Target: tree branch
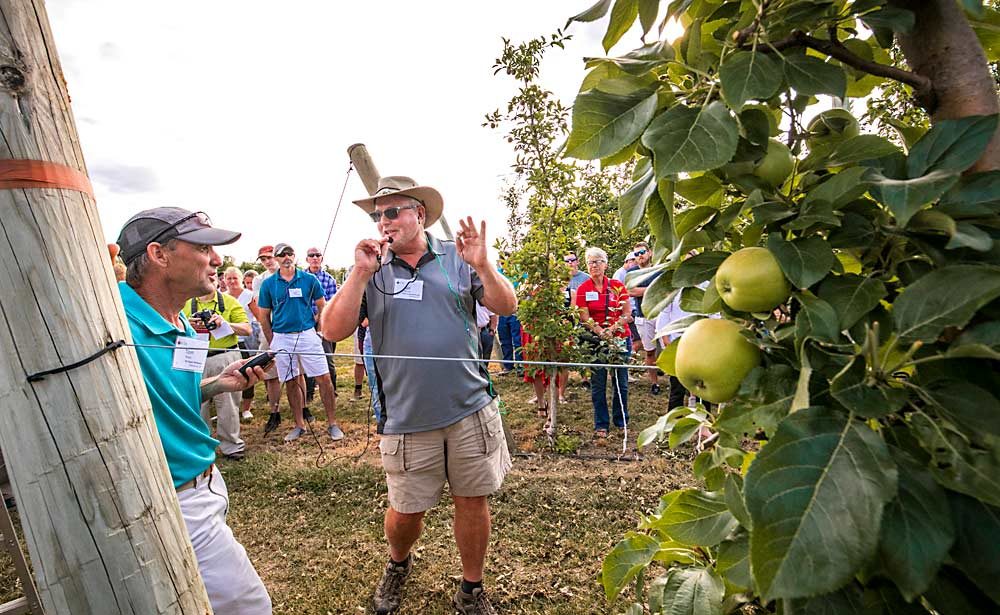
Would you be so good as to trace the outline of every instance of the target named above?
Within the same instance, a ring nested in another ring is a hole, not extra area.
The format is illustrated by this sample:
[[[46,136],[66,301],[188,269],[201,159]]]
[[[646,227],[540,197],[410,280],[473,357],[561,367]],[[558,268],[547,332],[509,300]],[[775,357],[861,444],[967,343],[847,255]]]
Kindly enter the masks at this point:
[[[914,96],[920,106],[932,112],[935,104],[931,80],[921,75],[905,70],[871,61],[854,54],[846,47],[838,42],[813,37],[801,31],[795,31],[789,37],[772,43],[770,47],[778,51],[785,49],[797,47],[807,47],[826,54],[853,68],[878,76],[895,80],[911,86],[914,90]],[[759,47],[761,51],[766,51],[768,47]]]

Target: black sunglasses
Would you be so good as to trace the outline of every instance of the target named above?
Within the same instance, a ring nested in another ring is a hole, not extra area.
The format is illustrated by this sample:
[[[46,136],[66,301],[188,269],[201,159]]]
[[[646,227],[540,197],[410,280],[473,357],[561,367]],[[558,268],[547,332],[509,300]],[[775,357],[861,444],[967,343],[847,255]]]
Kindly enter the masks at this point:
[[[310,253],[306,255],[308,256],[307,257],[320,257],[323,255],[319,253]]]
[[[190,214],[182,218],[176,222],[161,230],[149,239],[147,243],[157,242],[170,232],[176,230],[181,225],[189,220],[196,218],[205,226],[211,226],[211,221],[207,214],[199,211]]]
[[[390,207],[380,211],[376,210],[369,214],[374,223],[378,223],[383,215],[389,220],[394,220],[398,218],[401,210],[415,209],[420,206],[416,204],[406,205],[407,206]]]

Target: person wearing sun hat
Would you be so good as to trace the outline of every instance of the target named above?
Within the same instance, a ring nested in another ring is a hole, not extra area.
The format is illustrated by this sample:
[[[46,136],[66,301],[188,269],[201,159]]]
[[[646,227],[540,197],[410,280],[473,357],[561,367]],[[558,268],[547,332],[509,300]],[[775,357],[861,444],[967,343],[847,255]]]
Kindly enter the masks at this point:
[[[213,439],[200,411],[201,402],[223,392],[240,391],[264,378],[263,370],[257,366],[245,378],[238,370],[247,359],[234,360],[215,377],[203,379],[204,354],[199,365],[185,349],[197,335],[181,311],[188,299],[216,292],[212,276],[223,262],[214,247],[231,244],[240,238],[240,233],[213,227],[207,215],[175,207],[161,207],[140,212],[126,222],[117,240],[126,269],[126,279],[118,286],[169,471],[212,609],[218,615],[269,615],[272,611],[271,600],[244,549],[227,525],[228,493],[224,479],[215,465],[217,440]]]
[[[459,613],[494,613],[481,586],[491,523],[487,497],[498,490],[511,464],[497,404],[483,364],[479,363],[479,342],[476,314],[476,301],[497,314],[512,314],[518,307],[512,285],[498,271],[487,255],[486,223],[475,224],[471,217],[460,219],[456,241],[441,241],[425,230],[443,214],[443,200],[438,190],[403,176],[382,177],[373,196],[354,201],[376,224],[380,239],[365,239],[356,245],[353,270],[320,318],[325,339],[342,340],[352,333],[362,312],[367,313],[381,413],[378,422],[381,456],[387,479],[389,505],[385,517],[385,531],[389,545],[389,560],[371,601],[371,610],[380,615],[396,612],[400,605],[403,585],[413,566],[411,550],[420,535],[425,512],[437,504],[447,480],[455,507],[454,531],[458,538],[463,580],[451,603]],[[416,361],[390,357],[464,357],[470,361]]]

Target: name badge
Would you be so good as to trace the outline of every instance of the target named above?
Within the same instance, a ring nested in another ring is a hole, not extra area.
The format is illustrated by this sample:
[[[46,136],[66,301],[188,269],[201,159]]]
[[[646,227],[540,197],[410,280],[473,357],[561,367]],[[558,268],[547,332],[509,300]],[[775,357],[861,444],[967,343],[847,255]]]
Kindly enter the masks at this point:
[[[598,301],[599,297],[599,293],[596,291],[587,291],[585,294],[585,300],[589,302]]]
[[[173,368],[178,370],[196,372],[203,372],[208,352],[208,347],[209,343],[207,339],[202,339],[180,336],[176,339],[173,357]]]
[[[300,298],[303,296],[302,289],[298,288],[289,288],[288,293],[290,298]]]
[[[423,281],[406,279],[396,279],[395,284],[394,297],[398,299],[411,300],[418,301],[422,300]]]

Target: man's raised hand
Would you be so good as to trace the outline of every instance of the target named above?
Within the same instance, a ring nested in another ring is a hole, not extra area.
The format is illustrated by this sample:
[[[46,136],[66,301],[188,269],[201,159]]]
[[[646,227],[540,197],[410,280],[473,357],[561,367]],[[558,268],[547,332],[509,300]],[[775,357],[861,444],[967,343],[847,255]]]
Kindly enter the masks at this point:
[[[478,230],[471,216],[459,220],[460,229],[456,236],[456,244],[457,250],[462,259],[477,271],[489,266],[486,242],[486,222],[482,221]]]

